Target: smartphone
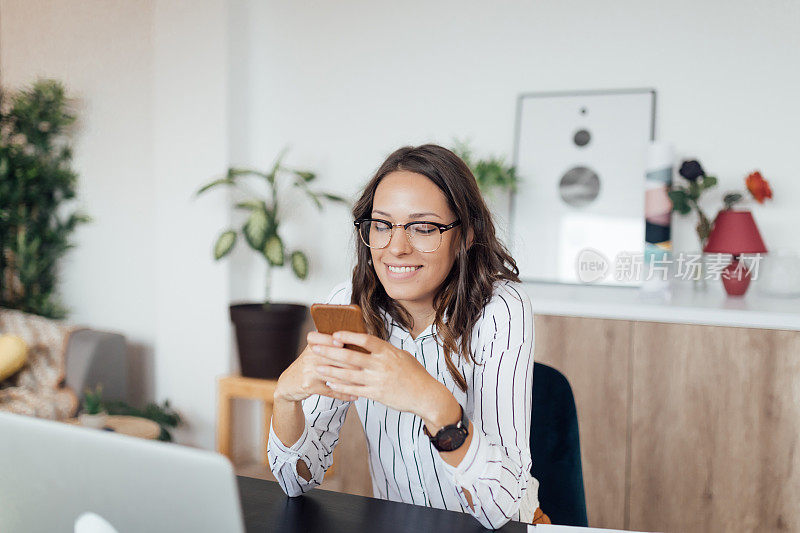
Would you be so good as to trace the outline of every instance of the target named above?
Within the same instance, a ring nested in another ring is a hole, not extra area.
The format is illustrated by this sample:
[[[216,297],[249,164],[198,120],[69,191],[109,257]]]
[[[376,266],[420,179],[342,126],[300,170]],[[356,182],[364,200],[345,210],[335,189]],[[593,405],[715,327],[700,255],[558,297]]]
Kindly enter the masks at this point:
[[[351,331],[359,333],[367,333],[366,327],[361,309],[358,305],[354,304],[345,305],[316,303],[311,305],[310,312],[313,320],[318,331],[325,334],[332,334],[337,331]],[[343,347],[364,353],[369,353],[365,348],[351,344],[345,344]]]

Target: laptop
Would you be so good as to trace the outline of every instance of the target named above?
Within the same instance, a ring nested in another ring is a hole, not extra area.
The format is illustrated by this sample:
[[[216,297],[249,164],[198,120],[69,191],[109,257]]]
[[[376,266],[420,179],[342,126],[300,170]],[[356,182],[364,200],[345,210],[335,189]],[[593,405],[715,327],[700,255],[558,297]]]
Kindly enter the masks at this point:
[[[32,417],[0,412],[0,531],[5,533],[30,532],[120,533],[141,531],[244,532],[244,526],[236,478],[230,461],[220,454],[166,442],[154,441]]]

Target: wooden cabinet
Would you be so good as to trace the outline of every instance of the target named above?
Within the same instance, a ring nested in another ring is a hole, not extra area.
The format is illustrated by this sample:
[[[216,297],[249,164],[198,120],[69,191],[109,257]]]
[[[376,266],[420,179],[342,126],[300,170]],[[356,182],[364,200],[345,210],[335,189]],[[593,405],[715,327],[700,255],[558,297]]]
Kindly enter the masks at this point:
[[[800,332],[789,331],[537,315],[536,320],[536,359],[560,369],[572,383],[579,416],[584,476],[590,526],[636,530],[697,532],[732,531],[800,531]]]
[[[800,531],[800,332],[636,322],[633,331],[633,345],[630,506],[629,527],[635,529],[696,532],[727,531]]]
[[[598,527],[621,527],[625,518],[628,436],[631,331],[630,322],[587,318],[535,315],[535,360],[550,365],[563,373],[571,383],[578,411],[584,481],[590,525]]]

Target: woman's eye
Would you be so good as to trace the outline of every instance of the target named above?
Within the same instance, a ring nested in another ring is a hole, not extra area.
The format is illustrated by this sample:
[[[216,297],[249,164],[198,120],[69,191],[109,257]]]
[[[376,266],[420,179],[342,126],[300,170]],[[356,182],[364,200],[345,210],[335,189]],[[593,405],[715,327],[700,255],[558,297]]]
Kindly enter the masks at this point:
[[[422,224],[413,226],[414,227],[414,231],[422,235],[428,235],[438,230],[435,226],[428,224]]]
[[[380,232],[388,231],[389,227],[385,224],[377,222],[373,222],[371,225],[373,231]]]

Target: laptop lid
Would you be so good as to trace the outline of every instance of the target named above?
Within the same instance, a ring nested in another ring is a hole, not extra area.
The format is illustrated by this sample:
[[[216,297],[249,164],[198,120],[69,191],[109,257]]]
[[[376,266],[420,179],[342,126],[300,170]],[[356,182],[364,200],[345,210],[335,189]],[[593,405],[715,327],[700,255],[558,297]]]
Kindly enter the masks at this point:
[[[72,532],[87,524],[98,529],[104,521],[119,532],[142,531],[244,532],[238,487],[230,460],[219,454],[166,442],[154,441],[32,417],[0,412],[0,532]]]

